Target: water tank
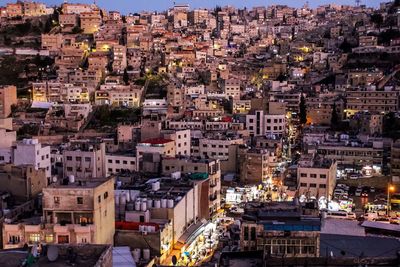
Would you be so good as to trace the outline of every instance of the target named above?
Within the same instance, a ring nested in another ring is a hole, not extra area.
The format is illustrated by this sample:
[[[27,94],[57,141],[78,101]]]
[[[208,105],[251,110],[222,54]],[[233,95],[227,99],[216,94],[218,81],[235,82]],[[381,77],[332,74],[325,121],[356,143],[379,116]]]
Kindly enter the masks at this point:
[[[140,201],[136,201],[135,204],[135,209],[136,211],[140,211],[141,206],[141,202]]]
[[[153,200],[152,199],[148,199],[147,202],[147,206],[148,208],[152,208],[153,206]]]
[[[167,206],[167,199],[161,199],[161,208],[166,208]]]
[[[126,201],[127,203],[126,199],[126,195],[125,194],[121,194],[120,197],[120,204],[122,205],[126,205]]]
[[[151,260],[150,259],[150,249],[143,249],[143,259],[147,261]]]
[[[143,225],[139,225],[139,232],[141,232],[145,231],[145,226]]]
[[[146,211],[147,209],[147,201],[142,201],[141,204],[141,209],[142,211]]]
[[[141,255],[141,249],[139,248],[137,248],[133,250],[133,257],[135,262],[138,263],[139,263],[139,262]]]
[[[156,226],[148,226],[147,229],[148,232],[154,233],[156,228],[154,227]]]
[[[168,199],[167,203],[167,207],[169,208],[173,208],[174,206],[174,200],[172,199]]]
[[[38,139],[31,139],[31,144],[38,144],[39,143]]]
[[[154,208],[160,208],[161,206],[161,202],[158,198],[157,200],[154,200]]]
[[[171,178],[176,179],[176,180],[181,178],[181,173],[182,172],[179,171],[171,173]]]
[[[116,195],[114,196],[115,200],[115,204],[118,205],[120,204],[120,196],[118,195]]]
[[[74,183],[75,181],[75,176],[73,175],[69,175],[68,177],[69,183]]]
[[[128,204],[127,202],[126,209],[129,211],[133,211],[134,209],[134,203],[130,202]]]
[[[158,181],[153,183],[152,184],[152,191],[158,191],[160,188],[160,182]]]

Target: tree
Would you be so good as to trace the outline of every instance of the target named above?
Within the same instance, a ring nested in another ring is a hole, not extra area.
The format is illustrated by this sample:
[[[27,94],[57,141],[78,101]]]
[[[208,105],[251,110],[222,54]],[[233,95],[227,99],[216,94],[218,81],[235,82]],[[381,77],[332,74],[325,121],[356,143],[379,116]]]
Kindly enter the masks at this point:
[[[336,129],[338,125],[339,121],[339,119],[336,109],[336,104],[335,101],[332,108],[331,119],[331,127],[332,129]]]
[[[307,121],[307,109],[304,95],[302,93],[301,95],[299,107],[300,113],[299,115],[300,121],[301,124],[305,124]]]
[[[123,80],[125,84],[125,85],[129,85],[129,77],[126,67],[124,70],[123,76]]]

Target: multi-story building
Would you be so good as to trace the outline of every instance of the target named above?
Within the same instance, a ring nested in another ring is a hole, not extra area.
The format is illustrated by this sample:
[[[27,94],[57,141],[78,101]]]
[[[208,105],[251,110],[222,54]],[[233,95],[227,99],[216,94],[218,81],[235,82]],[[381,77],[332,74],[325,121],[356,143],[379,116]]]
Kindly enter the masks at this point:
[[[356,112],[368,110],[370,112],[385,112],[383,113],[393,112],[397,111],[399,107],[399,91],[393,90],[380,90],[382,91],[371,89],[355,89],[346,91],[346,97],[347,101],[346,112],[347,116],[350,116],[356,113]]]
[[[230,156],[230,146],[235,145],[239,145],[244,143],[243,139],[238,137],[227,138],[227,137],[214,136],[209,138],[200,138],[198,141],[198,147],[194,146],[192,150],[194,156],[199,156],[204,159],[211,159],[228,160]]]
[[[84,33],[88,34],[92,34],[99,31],[101,23],[102,23],[102,19],[98,11],[93,11],[91,12],[84,12],[80,13],[79,17],[80,19],[80,25],[83,30]]]
[[[41,168],[45,170],[46,176],[49,183],[51,176],[51,167],[50,150],[50,146],[44,146],[40,143],[39,143],[38,139],[25,139],[20,142],[16,143],[16,145],[13,150],[13,164],[17,166],[26,165],[32,165],[36,168]]]
[[[34,217],[29,220],[25,220],[8,223],[3,225],[3,248],[13,248],[22,247],[26,244],[30,245],[35,243],[48,244],[84,244],[88,243],[99,244],[113,244],[113,240],[115,229],[114,179],[96,179],[76,181],[68,179],[59,183],[54,183],[43,189],[43,216],[38,218]]]
[[[239,146],[237,163],[240,180],[243,184],[253,184],[251,185],[260,184],[265,182],[269,179],[271,182],[273,167],[277,162],[275,155],[267,149],[250,149],[244,146],[243,147]]]
[[[106,175],[106,169],[105,142],[95,142],[88,140],[73,140],[70,146],[63,150],[63,172],[65,177],[72,175],[78,178],[105,177]]]
[[[246,127],[249,132],[251,136],[272,136],[281,137],[285,135],[286,131],[286,117],[284,114],[280,115],[267,114],[262,110],[258,110],[253,113],[255,114],[250,114],[246,115]]]
[[[190,156],[191,150],[191,131],[187,129],[188,130],[162,130],[160,134],[162,138],[173,140],[175,141],[175,149],[176,155],[181,156]]]
[[[46,49],[52,51],[57,51],[62,47],[63,41],[63,35],[61,34],[42,34],[41,37],[41,47],[42,49]]]
[[[17,91],[16,86],[10,85],[6,86],[0,86],[0,118],[4,118],[8,117],[11,113],[11,108],[12,106],[17,104]]]
[[[312,156],[307,158],[303,157],[299,162],[297,170],[297,176],[298,190],[300,195],[304,195],[308,197],[315,197],[317,198],[324,197],[328,200],[333,199],[333,193],[336,183],[336,178],[337,164],[334,160],[313,158]]]
[[[320,219],[316,214],[304,215],[304,211],[301,206],[288,202],[272,202],[260,207],[260,205],[252,207],[252,203],[248,203],[246,207],[246,215],[254,216],[255,220],[244,220],[241,225],[240,242],[240,247],[242,251],[260,250],[264,250],[264,261],[269,257],[275,257],[280,255],[284,255],[288,257],[314,257],[319,256],[321,223]]]
[[[222,88],[224,92],[227,97],[231,97],[236,99],[240,99],[241,85],[241,81],[237,79],[227,79],[225,80],[224,80]]]
[[[35,166],[29,165],[16,166],[12,164],[5,164],[0,166],[0,186],[3,191],[9,192],[12,196],[18,200],[25,201],[32,199],[42,192],[42,189],[47,186],[47,180],[46,173],[44,169],[37,169]]]
[[[111,154],[106,154],[106,175],[107,177],[111,175],[111,174],[115,174],[123,172],[133,172],[138,171],[138,161],[136,157],[136,153],[117,153],[119,152]]]
[[[391,158],[390,165],[391,169],[392,181],[397,184],[399,184],[400,182],[400,141],[398,140],[392,144],[391,151]]]

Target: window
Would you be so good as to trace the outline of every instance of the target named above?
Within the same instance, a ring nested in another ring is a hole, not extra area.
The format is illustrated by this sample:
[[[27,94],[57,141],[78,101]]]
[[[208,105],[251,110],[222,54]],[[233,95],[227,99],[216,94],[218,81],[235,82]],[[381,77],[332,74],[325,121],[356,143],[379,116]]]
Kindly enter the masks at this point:
[[[40,234],[38,233],[33,233],[29,235],[29,243],[40,242]]]
[[[53,234],[46,234],[45,238],[45,242],[47,243],[51,243],[54,242],[54,238]]]
[[[109,158],[108,163],[112,163],[113,162],[111,158],[110,160]]]
[[[326,185],[325,184],[321,184],[320,183],[319,188],[326,188]]]
[[[54,197],[54,203],[56,204],[60,204],[60,197]]]
[[[82,157],[78,156],[76,157],[76,161],[81,161],[82,159]]]
[[[102,202],[101,201],[101,196],[99,194],[98,199],[98,203]]]
[[[326,177],[326,174],[320,174],[320,178],[322,179],[326,179],[327,175]]]
[[[310,174],[310,177],[313,178],[317,178],[317,174]]]
[[[4,161],[4,156],[0,156],[0,161]]]
[[[85,162],[90,162],[91,160],[91,158],[89,157],[85,157]]]
[[[72,156],[68,156],[66,157],[67,161],[72,161]]]
[[[123,162],[123,164],[127,164],[128,163],[125,159]]]
[[[307,183],[300,183],[300,187],[307,187]]]
[[[69,243],[69,236],[67,235],[59,235],[58,238],[58,243],[60,244],[64,244]]]
[[[301,173],[300,176],[303,177],[307,177],[307,174],[305,173]]]
[[[107,199],[108,197],[108,192],[105,192],[104,195],[104,199]]]
[[[66,171],[73,171],[73,169],[74,168],[70,167],[65,168],[68,170]]]
[[[83,204],[83,197],[77,197],[77,204]]]
[[[118,164],[120,164],[120,160],[118,160],[114,161]]]
[[[310,187],[316,188],[316,184],[314,183],[310,183]]]

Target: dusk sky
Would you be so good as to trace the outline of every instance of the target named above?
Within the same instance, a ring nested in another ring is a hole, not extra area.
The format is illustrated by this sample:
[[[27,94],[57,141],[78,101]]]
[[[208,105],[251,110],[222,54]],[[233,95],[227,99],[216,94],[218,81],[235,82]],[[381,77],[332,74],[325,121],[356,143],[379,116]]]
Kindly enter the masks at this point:
[[[155,10],[160,11],[165,10],[169,7],[173,6],[174,0],[96,0],[99,6],[108,10],[117,10],[122,12],[123,14],[145,10]],[[286,4],[290,6],[297,7],[301,6],[307,1],[283,0],[274,0],[270,1],[264,0],[195,0],[177,1],[175,0],[176,3],[189,3],[191,8],[200,7],[214,7],[218,5],[222,6],[227,5],[233,5],[237,7],[242,7],[246,6],[249,7],[276,4]],[[313,7],[323,4],[329,3],[344,4],[354,4],[354,0],[309,0],[309,4]],[[379,0],[361,0],[361,3],[370,6],[378,6],[381,1]],[[60,4],[64,2],[61,0],[36,0],[36,1],[45,3],[51,5]],[[93,0],[71,0],[67,2],[93,3]],[[16,2],[14,1],[0,0],[0,4],[3,5],[9,2]]]

